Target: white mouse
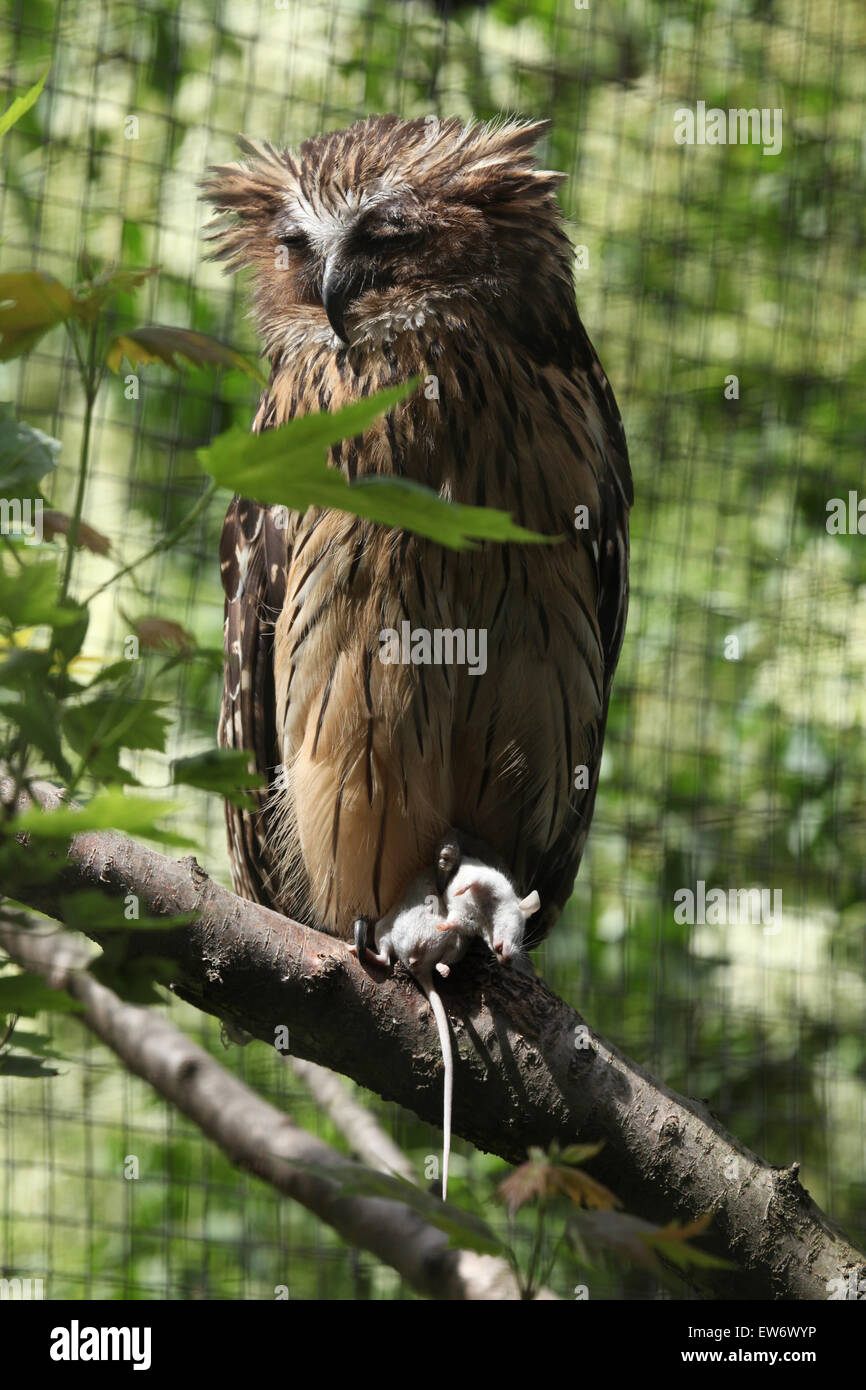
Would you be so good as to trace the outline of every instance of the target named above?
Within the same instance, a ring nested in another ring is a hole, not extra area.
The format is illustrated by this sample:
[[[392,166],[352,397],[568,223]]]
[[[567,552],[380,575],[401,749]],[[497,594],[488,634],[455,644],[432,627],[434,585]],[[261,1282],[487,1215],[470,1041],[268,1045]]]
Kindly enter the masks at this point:
[[[508,877],[477,859],[463,859],[458,845],[449,838],[440,846],[435,867],[416,876],[402,901],[375,924],[375,952],[367,946],[368,923],[362,918],[355,923],[355,947],[361,961],[366,958],[386,967],[396,958],[414,974],[429,1000],[437,1024],[444,1063],[442,1198],[446,1200],[450,1151],[454,1066],[448,1017],[437,988],[434,972],[447,976],[466,951],[473,937],[482,937],[500,961],[508,961],[522,949],[525,919],[540,906],[537,892],[520,902]]]
[[[523,951],[526,919],[541,908],[539,896],[535,891],[520,901],[511,882],[504,873],[472,857],[462,860],[446,891],[450,909],[448,922],[461,922],[465,933],[468,924],[472,925],[474,934],[482,935],[490,949],[502,963],[508,963]],[[463,899],[459,910],[451,903],[458,898]]]

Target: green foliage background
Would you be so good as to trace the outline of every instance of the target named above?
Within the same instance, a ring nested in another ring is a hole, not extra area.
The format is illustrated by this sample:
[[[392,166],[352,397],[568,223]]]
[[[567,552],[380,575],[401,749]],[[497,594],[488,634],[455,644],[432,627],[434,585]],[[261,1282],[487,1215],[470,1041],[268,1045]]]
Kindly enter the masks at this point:
[[[291,142],[375,110],[488,117],[504,110],[554,118],[544,159],[570,175],[560,194],[575,244],[577,302],[620,399],[635,473],[632,613],[615,688],[596,819],[574,899],[536,965],[597,1027],[675,1088],[707,1100],[724,1124],[776,1164],[801,1161],[804,1185],[857,1239],[866,1237],[866,1043],[864,1039],[866,886],[866,537],[827,534],[826,501],[865,486],[866,348],[863,230],[866,13],[858,0],[593,0],[581,11],[569,0],[502,0],[442,17],[424,0],[251,0],[72,4],[33,0],[5,13],[0,58],[12,95],[53,64],[44,96],[5,139],[0,257],[6,270],[36,267],[72,282],[83,245],[94,258],[162,271],[119,305],[117,331],[146,320],[207,331],[256,356],[241,288],[204,262],[196,182],[207,164],[232,158],[235,132]],[[75,1057],[55,1080],[0,1080],[0,1262],[4,1273],[45,1277],[47,1297],[270,1297],[284,1283],[294,1297],[405,1297],[397,1279],[240,1174],[67,1020],[52,1024],[58,1049]],[[93,471],[83,513],[127,559],[178,522],[202,490],[194,451],[232,423],[247,425],[257,391],[246,376],[142,367],[140,400],[125,400],[122,377],[110,379],[98,400]],[[222,509],[214,505],[183,544],[95,602],[82,670],[119,659],[131,621],[156,614],[183,623],[200,649],[151,683],[178,710],[165,757],[145,753],[129,764],[149,787],[166,787],[169,759],[206,749],[214,741],[222,615],[216,549]],[[0,368],[0,397],[64,444],[52,502],[70,511],[83,406],[63,335],[51,335],[25,360]],[[782,108],[784,145],[776,158],[755,147],[679,147],[673,140],[674,110],[695,104]],[[783,929],[676,925],[672,894],[701,878],[710,886],[783,889]],[[324,1138],[342,1144],[267,1048],[222,1051],[214,1025],[174,1001],[176,1019]],[[214,797],[180,789],[202,862],[228,883],[220,806]],[[418,1163],[438,1152],[439,1134],[392,1106],[369,1100]],[[603,1268],[583,1277],[593,1297],[650,1297],[658,1291],[648,1276]],[[459,1144],[455,1167],[467,1202],[482,1203],[500,1164]],[[87,593],[111,571],[90,554],[78,563],[75,593]],[[139,1181],[122,1178],[127,1154],[139,1157]],[[724,399],[727,375],[739,376],[739,400]],[[739,660],[725,659],[728,637],[738,638]]]

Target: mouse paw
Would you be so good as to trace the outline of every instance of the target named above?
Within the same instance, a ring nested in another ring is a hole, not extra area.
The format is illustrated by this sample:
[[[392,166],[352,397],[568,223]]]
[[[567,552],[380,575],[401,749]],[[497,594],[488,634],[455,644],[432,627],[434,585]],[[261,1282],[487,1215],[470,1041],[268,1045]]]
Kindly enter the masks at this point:
[[[450,966],[443,962],[440,961],[436,963],[435,968],[443,978],[447,978],[451,974]]]

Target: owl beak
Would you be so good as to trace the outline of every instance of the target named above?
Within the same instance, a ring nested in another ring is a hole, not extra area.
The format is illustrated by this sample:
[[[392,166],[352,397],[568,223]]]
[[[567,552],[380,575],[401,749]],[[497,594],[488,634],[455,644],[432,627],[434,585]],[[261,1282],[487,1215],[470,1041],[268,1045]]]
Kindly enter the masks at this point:
[[[349,338],[345,323],[345,310],[355,297],[355,288],[351,274],[346,272],[330,256],[326,262],[321,289],[321,298],[329,322],[335,334],[344,344],[348,344]]]

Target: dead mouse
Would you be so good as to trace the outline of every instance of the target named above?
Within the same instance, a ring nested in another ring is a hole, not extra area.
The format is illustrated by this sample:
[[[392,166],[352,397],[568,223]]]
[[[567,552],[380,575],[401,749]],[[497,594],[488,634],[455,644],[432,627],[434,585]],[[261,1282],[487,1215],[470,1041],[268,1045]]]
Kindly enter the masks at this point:
[[[510,880],[504,873],[475,859],[468,858],[463,860],[447,889],[449,903],[458,896],[464,899],[459,915],[463,932],[471,924],[474,930],[470,934],[481,935],[491,950],[503,964],[522,954],[526,920],[540,908],[539,894],[535,891],[520,901]],[[454,911],[452,907],[448,920],[450,925]]]
[[[450,1151],[454,1066],[448,1017],[436,984],[435,971],[446,977],[465,953],[473,937],[482,937],[500,961],[509,962],[522,948],[525,919],[540,906],[537,892],[521,901],[506,875],[474,858],[463,858],[457,842],[450,838],[441,844],[434,867],[416,876],[402,901],[375,924],[375,952],[367,944],[369,925],[364,918],[355,923],[355,947],[362,962],[365,958],[387,967],[397,958],[410,970],[424,990],[436,1020],[443,1057],[444,1074],[442,1197],[446,1200]]]

